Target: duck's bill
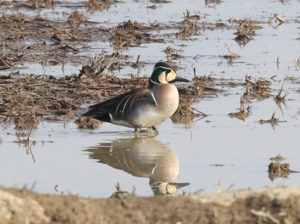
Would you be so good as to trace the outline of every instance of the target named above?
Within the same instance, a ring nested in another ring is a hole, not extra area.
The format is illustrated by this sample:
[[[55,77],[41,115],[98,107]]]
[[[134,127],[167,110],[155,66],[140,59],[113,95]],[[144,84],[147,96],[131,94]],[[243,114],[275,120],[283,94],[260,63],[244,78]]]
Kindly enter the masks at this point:
[[[174,186],[178,189],[179,189],[183,187],[187,186],[191,183],[175,183],[171,182],[173,183],[168,183]]]
[[[171,83],[178,82],[189,82],[189,80],[179,76],[175,76],[177,77],[173,80],[172,81]]]

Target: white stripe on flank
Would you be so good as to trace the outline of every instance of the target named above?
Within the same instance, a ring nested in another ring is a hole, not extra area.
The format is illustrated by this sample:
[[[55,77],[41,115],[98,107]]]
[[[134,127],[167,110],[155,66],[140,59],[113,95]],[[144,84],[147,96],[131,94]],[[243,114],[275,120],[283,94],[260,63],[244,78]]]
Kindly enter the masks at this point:
[[[130,95],[123,106],[122,116],[126,108],[127,104],[132,97],[134,95]]]
[[[156,106],[157,106],[157,102],[155,97],[152,91],[151,94],[151,95],[154,101]]]

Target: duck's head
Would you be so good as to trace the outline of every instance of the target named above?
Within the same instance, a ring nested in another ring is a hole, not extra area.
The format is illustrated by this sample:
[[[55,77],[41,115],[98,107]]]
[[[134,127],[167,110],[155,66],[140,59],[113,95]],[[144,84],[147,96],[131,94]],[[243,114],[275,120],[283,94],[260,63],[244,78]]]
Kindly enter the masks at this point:
[[[175,69],[174,69],[169,65],[167,63],[161,62],[159,62],[155,64],[152,74],[149,80],[149,83],[152,84],[164,84],[178,82],[188,82],[190,81],[177,75]]]

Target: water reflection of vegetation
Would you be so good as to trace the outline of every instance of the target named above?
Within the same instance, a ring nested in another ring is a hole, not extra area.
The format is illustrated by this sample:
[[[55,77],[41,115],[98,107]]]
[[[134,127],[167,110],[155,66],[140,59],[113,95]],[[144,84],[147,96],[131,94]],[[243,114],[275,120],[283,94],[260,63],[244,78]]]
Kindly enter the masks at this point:
[[[155,195],[168,194],[176,194],[179,188],[189,185],[186,183],[174,183],[173,181],[177,178],[179,171],[179,161],[177,156],[174,151],[170,149],[167,145],[161,143],[153,138],[147,137],[134,137],[136,138],[117,139],[108,143],[102,143],[86,150],[90,153],[90,158],[98,160],[98,162],[106,164],[114,168],[119,169],[138,177],[144,177],[149,178],[149,183]]]

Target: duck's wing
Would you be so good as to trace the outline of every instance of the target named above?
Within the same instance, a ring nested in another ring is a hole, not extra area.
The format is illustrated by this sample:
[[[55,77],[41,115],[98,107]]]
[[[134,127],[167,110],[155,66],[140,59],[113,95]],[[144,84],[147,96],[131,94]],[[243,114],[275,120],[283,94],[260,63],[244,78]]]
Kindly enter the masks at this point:
[[[135,89],[123,94],[117,96],[101,103],[90,106],[90,110],[83,114],[83,116],[89,116],[97,119],[102,121],[111,122],[112,118],[116,120],[122,119],[123,115],[131,110],[134,105],[141,102],[150,104],[156,107],[157,103],[152,91],[150,89],[138,88],[140,89]]]

